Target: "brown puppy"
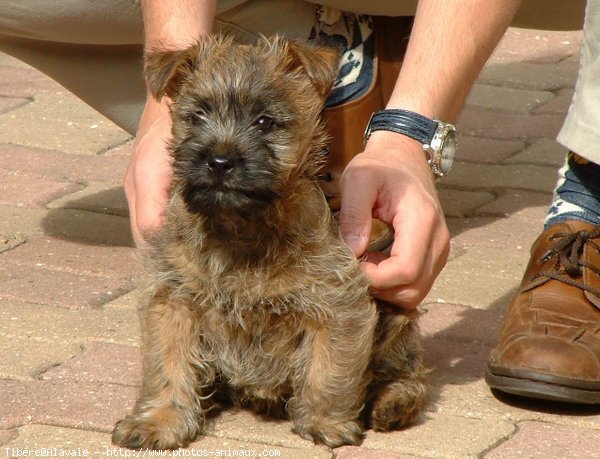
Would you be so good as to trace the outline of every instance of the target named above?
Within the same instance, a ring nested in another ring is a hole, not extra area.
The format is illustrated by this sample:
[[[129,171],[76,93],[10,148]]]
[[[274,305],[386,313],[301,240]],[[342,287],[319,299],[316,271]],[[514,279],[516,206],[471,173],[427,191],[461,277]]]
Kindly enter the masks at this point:
[[[165,228],[155,237],[146,258],[156,273],[147,303],[142,308],[144,371],[141,394],[132,414],[116,424],[112,441],[125,447],[167,449],[185,446],[204,430],[206,412],[225,398],[265,414],[288,414],[300,436],[332,447],[362,442],[364,426],[383,431],[406,425],[422,408],[426,392],[418,332],[414,317],[373,301],[358,261],[342,241],[316,178],[328,142],[320,113],[337,72],[338,58],[336,51],[277,38],[262,39],[255,45],[240,45],[225,37],[209,38],[186,50],[150,54],[146,67],[148,84],[157,99],[166,95],[172,99],[173,139],[170,145],[174,169],[174,181]]]

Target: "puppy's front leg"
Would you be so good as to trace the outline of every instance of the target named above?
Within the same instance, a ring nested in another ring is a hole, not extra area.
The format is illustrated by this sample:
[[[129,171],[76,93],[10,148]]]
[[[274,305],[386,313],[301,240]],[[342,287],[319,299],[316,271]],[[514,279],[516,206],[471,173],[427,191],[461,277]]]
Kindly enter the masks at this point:
[[[198,435],[200,429],[201,411],[198,390],[200,377],[210,378],[211,371],[201,361],[199,354],[199,340],[198,321],[188,303],[180,299],[173,300],[164,292],[155,295],[141,315],[143,336],[144,371],[141,394],[132,413],[115,425],[111,440],[116,444],[132,448],[175,449],[186,445]],[[199,375],[199,370],[208,370],[206,375]]]
[[[358,420],[365,399],[366,387],[370,380],[367,368],[370,361],[376,318],[376,307],[367,300],[349,306],[342,311],[337,311],[334,320],[326,324],[316,325],[307,345],[306,360],[303,364],[304,371],[290,405],[295,431],[304,438],[333,447],[348,444],[360,444],[363,438],[363,430]]]

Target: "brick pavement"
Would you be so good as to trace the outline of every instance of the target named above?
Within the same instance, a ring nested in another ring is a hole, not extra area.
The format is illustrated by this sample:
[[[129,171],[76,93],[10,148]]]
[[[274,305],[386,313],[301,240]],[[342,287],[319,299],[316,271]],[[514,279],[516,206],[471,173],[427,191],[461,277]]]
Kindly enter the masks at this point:
[[[111,449],[109,433],[114,422],[128,412],[135,400],[140,372],[139,331],[135,309],[138,293],[136,283],[144,276],[135,263],[121,183],[132,141],[127,135],[38,72],[5,56],[0,58],[0,455],[14,457],[22,450],[39,448],[88,449],[93,457],[119,454]],[[453,236],[450,261],[423,305],[427,312],[422,319],[427,364],[432,367],[434,399],[417,424],[403,431],[385,434],[369,432],[364,445],[331,450],[313,445],[292,434],[288,423],[259,420],[244,412],[227,412],[216,421],[210,435],[192,444],[196,449],[274,451],[284,458],[388,459],[413,458],[535,458],[600,457],[600,409],[562,407],[555,404],[495,398],[482,380],[487,355],[494,344],[503,309],[516,287],[528,258],[528,249],[539,230],[565,150],[553,140],[568,107],[578,67],[580,32],[551,33],[511,29],[478,80],[459,125],[461,150],[454,173],[438,185]]]

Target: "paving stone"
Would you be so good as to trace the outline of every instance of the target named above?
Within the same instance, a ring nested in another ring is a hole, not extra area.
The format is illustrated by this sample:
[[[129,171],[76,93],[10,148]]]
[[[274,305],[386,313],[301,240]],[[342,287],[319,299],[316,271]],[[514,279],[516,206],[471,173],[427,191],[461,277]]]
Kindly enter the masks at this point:
[[[514,140],[490,139],[486,138],[469,136],[459,131],[458,142],[458,147],[456,160],[461,161],[481,163],[499,163],[525,148],[526,144],[522,141]]]
[[[28,69],[32,68],[27,64],[22,61],[3,52],[0,52],[0,67],[21,68]]]
[[[443,179],[444,186],[471,189],[488,190],[498,188],[525,189],[533,191],[552,192],[556,183],[557,174],[556,168],[548,166],[524,164],[513,164],[501,165],[468,163],[460,162],[455,167],[452,173]]]
[[[70,343],[54,342],[51,347],[47,341],[33,337],[10,337],[0,334],[0,353],[3,357],[0,361],[0,378],[4,378],[24,380],[31,380],[36,378],[47,369],[58,365],[74,356],[81,351],[80,345],[75,343]]]
[[[44,216],[41,223],[44,234],[54,237],[91,244],[108,245],[128,247],[134,247],[128,218],[75,209],[51,209]]]
[[[116,310],[137,311],[138,306],[140,305],[145,295],[142,287],[131,291],[105,304],[103,307],[106,311],[107,309]],[[144,285],[143,275],[137,275],[136,278],[136,285]]]
[[[447,219],[452,236],[452,242],[457,252],[463,253],[466,248],[473,247],[502,249],[508,254],[516,251],[527,250],[543,229],[543,220],[547,209],[547,205],[539,207],[526,207],[512,214],[508,218],[472,217],[465,219]]]
[[[463,112],[457,124],[457,129],[465,134],[475,136],[497,139],[512,139],[529,140],[543,138],[555,138],[563,124],[564,118],[563,114],[531,114],[500,112],[481,109],[471,109],[467,108]]]
[[[37,94],[31,103],[0,116],[0,122],[4,127],[0,133],[0,143],[10,143],[39,148],[58,150],[68,153],[87,155],[95,155],[125,141],[131,137],[121,129],[86,105],[74,96],[70,94]]]
[[[17,172],[9,172],[5,170],[0,170],[0,205],[20,207],[43,207],[48,202],[56,199],[66,194],[73,193],[81,188],[78,184],[66,182],[59,182],[43,179],[26,174],[21,174]]]
[[[562,62],[568,62],[580,64],[581,60],[581,53],[578,53],[574,54],[565,58]]]
[[[432,370],[429,376],[430,382],[435,391],[437,387],[450,384],[463,384],[481,379],[484,375],[488,358],[493,346],[487,343],[476,341],[469,342],[467,337],[462,341],[433,337],[425,337],[423,341],[425,365]],[[469,325],[476,327],[478,325],[465,321],[464,325],[465,331]]]
[[[448,340],[487,344],[491,346],[495,345],[503,314],[497,311],[491,311],[476,309],[459,305],[458,304],[425,304],[423,308],[427,311],[418,319],[423,336],[428,339]]]
[[[41,223],[48,212],[46,209],[6,207],[0,206],[0,233],[4,239],[13,237],[24,238],[31,235],[42,234]]]
[[[50,210],[34,208],[0,206],[0,233],[5,237],[30,237],[43,235],[91,244],[133,247],[133,242],[131,236],[128,219],[121,217],[69,209],[54,209]]]
[[[291,431],[292,425],[290,421],[265,419],[254,415],[246,410],[228,410],[215,419],[213,426],[208,433],[217,437],[252,442],[268,444],[280,447],[297,448],[307,448],[313,443],[303,439],[298,435]]]
[[[45,380],[78,381],[89,383],[105,383],[126,385],[139,387],[142,376],[142,370],[141,353],[138,347],[99,342],[90,342],[85,345],[85,350],[77,355],[72,359],[50,369],[42,374],[41,378]]]
[[[209,435],[224,439],[270,445],[276,448],[304,449],[307,453],[314,454],[318,457],[332,457],[329,449],[322,446],[316,446],[311,442],[303,439],[291,431],[292,424],[288,421],[272,420],[256,416],[249,412],[244,410],[235,411],[229,410],[220,415],[209,429]],[[313,456],[300,456],[304,458]],[[325,456],[326,452],[330,456]]]
[[[133,282],[117,278],[110,278],[99,276],[91,276],[47,269],[40,267],[32,267],[7,262],[0,265],[0,299],[27,303],[44,304],[74,309],[99,306],[133,289]]]
[[[568,149],[557,142],[553,139],[537,139],[527,148],[515,155],[505,160],[504,163],[509,164],[534,164],[554,166],[558,170],[564,163]]]
[[[174,456],[185,456],[188,451],[198,450],[196,457],[206,457],[210,458],[229,457],[277,457],[295,459],[329,459],[333,456],[329,450],[315,446],[308,447],[301,449],[280,447],[264,444],[209,437],[202,437],[201,440],[191,444],[188,448],[180,449]]]
[[[16,97],[12,97],[0,96],[0,114],[8,112],[14,109],[24,105],[30,102],[30,100],[26,98]]]
[[[512,423],[504,421],[483,419],[472,419],[460,416],[455,416],[432,413],[427,413],[427,419],[421,423],[392,434],[373,432],[369,432],[362,447],[369,449],[385,451],[392,451],[397,454],[401,454],[431,458],[458,459],[475,458],[502,439],[514,433],[516,428]]]
[[[547,63],[557,63],[569,56],[578,55],[582,45],[583,35],[582,30],[569,31],[536,30],[510,27],[505,34],[489,60],[493,63],[524,62]]]
[[[134,139],[132,139],[122,144],[112,148],[104,152],[102,156],[107,157],[111,157],[115,156],[129,159],[133,153]]]
[[[455,380],[447,381],[433,381],[436,385],[435,394],[437,398],[432,406],[431,411],[438,414],[445,415],[461,416],[473,419],[481,419],[506,421],[513,422],[512,418],[509,414],[509,410],[507,406],[496,399],[482,377],[460,383]],[[488,356],[483,357],[482,368],[487,364]]]
[[[566,116],[567,113],[572,101],[575,92],[574,88],[564,88],[557,91],[555,98],[549,101],[533,110],[533,113],[537,114],[552,113],[560,113]]]
[[[503,64],[492,63],[484,67],[477,81],[478,83],[499,86],[511,87],[517,89],[523,89],[541,91],[555,91],[564,88],[574,88],[579,70],[579,62],[568,60],[564,60],[556,64],[541,64],[525,62],[515,62]]]
[[[115,422],[125,416],[132,409],[138,394],[137,388],[122,385],[110,384],[91,384],[69,381],[18,381],[6,380],[0,380],[0,406],[11,406],[10,411],[0,413],[0,428],[11,428],[25,424],[48,424],[57,426],[78,428],[88,430],[111,431]]]
[[[49,208],[64,208],[86,210],[95,212],[128,217],[129,215],[127,200],[122,186],[115,187],[113,184],[97,182],[88,183],[84,188],[69,194],[64,194],[46,205]]]
[[[37,94],[46,93],[62,94],[67,90],[40,72],[15,59],[11,62],[17,63],[17,65],[12,65],[0,64],[0,95],[4,96],[13,97],[30,98]]]
[[[568,405],[540,400],[529,399],[493,393],[482,378],[457,384],[455,379],[445,383],[443,373],[438,379],[434,378],[436,401],[428,408],[433,412],[443,414],[468,417],[478,419],[496,419],[515,423],[533,421],[568,427],[574,427],[584,429],[597,429],[600,421],[600,408],[596,406]]]
[[[103,309],[74,310],[43,305],[12,302],[0,300],[0,334],[9,337],[17,337],[41,339],[53,343],[73,343],[82,344],[97,341],[135,346],[140,346],[140,331],[138,315],[136,311]]]
[[[128,162],[128,158],[115,155],[111,156],[101,155],[85,156],[16,145],[0,145],[0,164],[3,170],[43,177],[48,180],[59,181],[82,182],[86,183],[93,182],[105,182],[118,185],[122,184]]]
[[[391,452],[371,450],[360,447],[344,446],[335,450],[335,459],[418,459],[414,456],[399,455]]]
[[[18,436],[4,446],[1,451],[8,457],[23,457],[23,451],[27,450],[41,454],[42,450],[52,453],[56,452],[56,456],[63,455],[70,455],[93,458],[100,457],[107,457],[112,451],[113,446],[110,439],[110,434],[62,427],[42,425],[29,425],[17,428]],[[124,458],[126,453],[123,448],[122,453]],[[117,453],[109,457],[119,456]],[[35,453],[30,455],[35,457]]]
[[[56,448],[57,453],[80,449],[82,454],[84,449],[88,451],[87,457],[130,457],[138,453],[125,448],[119,448],[111,443],[110,434],[62,427],[39,425],[33,425],[22,426],[18,430],[18,437],[9,442],[5,446],[14,457],[18,453],[9,449],[34,450],[44,448],[52,449]],[[209,458],[220,457],[251,457],[254,451],[254,457],[278,457],[286,459],[328,459],[332,458],[332,453],[326,449],[313,446],[302,449],[276,447],[266,444],[243,442],[212,437],[205,435],[188,447],[171,452],[158,452],[142,451],[141,455],[147,457],[205,457]]]
[[[466,247],[463,254],[450,260],[436,280],[432,289],[423,302],[438,302],[463,305],[484,309],[496,309],[505,305],[508,299],[512,296],[519,284],[529,257],[528,251],[523,248],[509,252],[503,249],[492,248]]]
[[[502,190],[496,199],[479,207],[471,214],[478,215],[495,215],[504,217],[508,217],[526,207],[534,206],[537,207],[543,206],[548,207],[551,201],[551,193],[532,192],[525,190]]]
[[[54,271],[63,271],[78,275],[99,276],[118,279],[123,282],[130,283],[140,270],[140,265],[136,259],[133,248],[114,246],[88,245],[52,238],[39,236],[30,238],[27,242],[3,256],[3,261],[33,268],[42,268]]]
[[[6,430],[0,429],[0,446],[4,445],[15,438],[18,434],[17,435],[16,429],[10,430]]]
[[[594,429],[585,429],[557,426],[549,424],[533,422],[518,423],[518,431],[509,439],[484,456],[486,458],[524,457],[533,459],[537,458],[544,459],[548,458],[565,459],[577,457],[600,458],[600,430]]]
[[[451,217],[464,217],[474,210],[494,200],[494,195],[485,191],[464,191],[441,186],[437,188],[439,197],[445,215]]]
[[[219,457],[252,457],[294,459],[332,459],[332,452],[327,448],[310,444],[300,448],[292,448],[275,445],[276,439],[274,438],[270,441],[266,443],[242,441],[233,439],[217,438],[210,436],[204,436],[187,448],[178,450],[178,457],[186,456],[186,452],[194,449],[202,451],[195,457],[206,457],[210,458]]]
[[[26,239],[22,236],[18,235],[4,235],[0,234],[0,253],[13,249],[25,243]]]
[[[519,89],[481,84],[475,84],[472,89],[466,101],[466,107],[473,108],[483,108],[500,111],[505,111],[527,113],[555,98],[554,93],[547,91],[539,91]]]

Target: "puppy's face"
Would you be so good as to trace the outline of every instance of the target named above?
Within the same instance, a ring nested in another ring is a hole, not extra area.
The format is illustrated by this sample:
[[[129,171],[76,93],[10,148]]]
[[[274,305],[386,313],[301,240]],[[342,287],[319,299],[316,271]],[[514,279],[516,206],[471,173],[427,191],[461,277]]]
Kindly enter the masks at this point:
[[[167,94],[173,101],[173,140],[170,147],[173,156],[176,188],[182,195],[189,212],[205,215],[232,213],[247,217],[257,213],[285,194],[287,184],[297,176],[309,172],[306,166],[308,154],[320,145],[314,145],[321,134],[319,120],[323,104],[335,76],[337,67],[337,53],[327,49],[310,47],[278,38],[261,41],[255,46],[233,44],[230,39],[210,38],[187,50],[150,55],[146,66],[149,85],[157,97]]]

